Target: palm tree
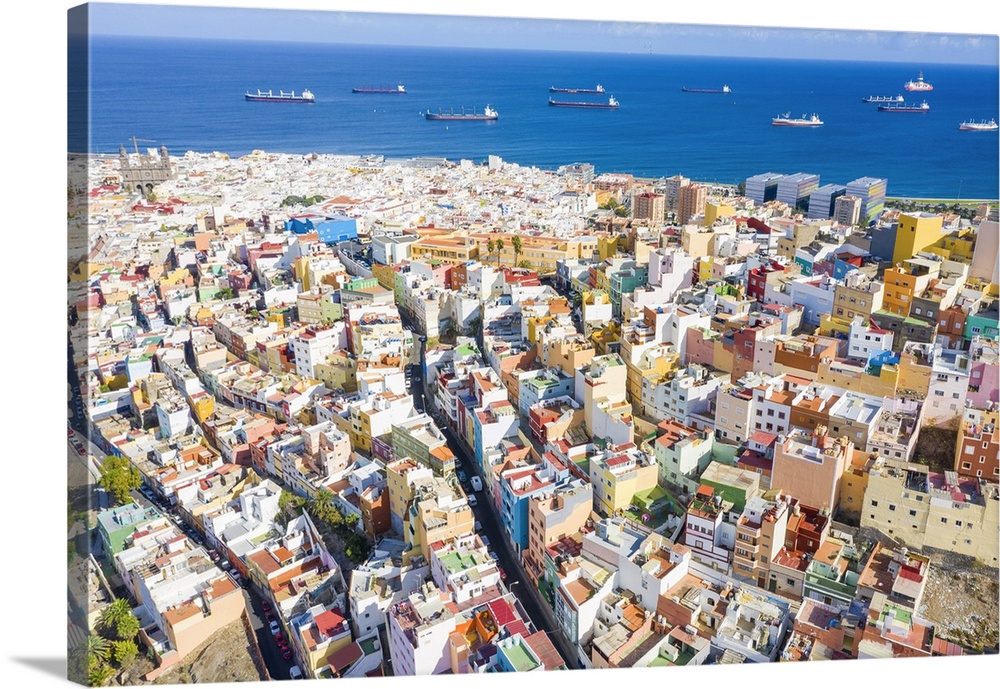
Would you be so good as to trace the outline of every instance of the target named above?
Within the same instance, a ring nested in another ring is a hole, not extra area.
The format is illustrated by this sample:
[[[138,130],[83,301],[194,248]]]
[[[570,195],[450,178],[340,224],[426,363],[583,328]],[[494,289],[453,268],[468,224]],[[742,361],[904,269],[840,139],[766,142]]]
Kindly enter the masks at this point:
[[[88,659],[92,658],[101,661],[106,661],[109,657],[111,649],[111,643],[105,638],[96,634],[91,634],[86,639],[85,646]]]
[[[512,244],[514,252],[514,265],[518,265],[518,258],[521,253],[522,249],[522,241],[520,235],[515,235],[512,239]]]
[[[495,242],[492,238],[488,242],[487,246],[488,250],[488,254],[491,255],[493,254],[496,248]]]
[[[109,665],[102,663],[88,671],[88,685],[92,687],[103,686],[114,676],[115,670]]]
[[[103,629],[113,632],[124,619],[131,615],[131,609],[128,600],[124,598],[118,598],[102,611],[100,618],[100,623]]]
[[[322,522],[330,523],[338,521],[339,513],[336,509],[334,503],[334,496],[328,489],[320,488],[315,493],[310,503],[312,513]]]
[[[500,256],[503,250],[504,246],[504,242],[502,238],[497,238],[495,245],[497,252],[497,266],[499,269],[500,261]]]

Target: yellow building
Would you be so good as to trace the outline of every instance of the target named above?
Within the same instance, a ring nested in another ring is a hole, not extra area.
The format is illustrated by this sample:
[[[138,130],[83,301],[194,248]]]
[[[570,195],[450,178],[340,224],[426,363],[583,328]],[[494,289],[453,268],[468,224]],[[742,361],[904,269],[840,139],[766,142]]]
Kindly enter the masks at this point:
[[[975,234],[970,229],[963,229],[945,236],[926,249],[926,251],[939,255],[946,259],[952,260],[967,264],[971,263],[973,256],[976,240]]]
[[[389,492],[390,512],[394,530],[404,532],[403,524],[408,520],[408,510],[414,495],[413,484],[419,480],[430,480],[433,476],[433,471],[429,468],[423,466],[408,457],[404,457],[393,461],[386,464],[386,479]]]
[[[838,508],[838,512],[859,516],[864,503],[864,497],[868,484],[869,472],[875,461],[872,456],[863,448],[854,448],[849,462],[840,480],[840,490]]]
[[[560,369],[568,376],[574,376],[577,369],[589,363],[597,353],[591,343],[583,341],[578,338],[567,339],[560,339],[550,342],[543,341],[539,343],[539,355],[546,367],[555,367]]]
[[[942,216],[928,213],[900,213],[895,238],[893,257],[893,263],[900,263],[933,245],[941,239],[943,220]]]
[[[420,481],[414,484],[414,497],[408,511],[409,524],[405,532],[407,543],[419,551],[429,563],[430,560],[430,545],[438,541],[446,541],[461,535],[474,533],[474,515],[461,489],[452,486],[442,478],[434,477],[433,479]]]
[[[437,260],[442,262],[456,264],[478,259],[480,255],[480,247],[478,242],[472,237],[463,232],[455,232],[447,235],[433,236],[425,236],[410,245],[410,255],[412,260]]]
[[[590,476],[593,489],[595,510],[603,516],[611,516],[629,506],[636,494],[651,489],[657,485],[658,468],[656,463],[643,453],[614,452],[613,448],[600,455],[590,457]]]
[[[962,555],[972,556],[989,567],[997,568],[999,545],[997,535],[1000,528],[1000,507],[997,484],[975,479],[956,478],[953,484],[946,474],[933,473],[924,465],[889,459],[874,462],[870,471],[860,523],[861,527],[874,527],[906,545],[920,549],[930,547]],[[962,500],[956,500],[956,494],[961,494]]]
[[[334,654],[352,643],[350,625],[346,618],[335,609],[331,608],[313,617],[312,622],[305,626],[300,627],[299,631],[302,651],[309,676],[315,678],[322,671],[328,670],[330,660]]]
[[[618,256],[619,252],[619,245],[617,236],[608,236],[597,238],[597,244],[599,260],[602,261]]]
[[[312,324],[319,324],[323,322],[321,302],[323,295],[321,292],[305,291],[298,294],[296,300],[298,311],[298,320],[303,323]]]
[[[193,416],[198,424],[202,424],[215,413],[215,400],[214,396],[203,390],[202,390],[188,396],[187,400]]]
[[[699,281],[706,281],[712,278],[715,266],[716,258],[712,256],[702,256],[699,260]]]
[[[333,353],[323,362],[316,365],[315,370],[317,378],[329,389],[342,389],[346,392],[353,392],[357,390],[357,360],[347,352],[342,350]]]
[[[883,397],[894,397],[899,380],[899,367],[890,365],[882,365],[877,375],[872,375],[866,372],[864,363],[860,363],[837,359],[828,361],[822,360],[818,363],[816,374],[814,378],[815,383],[827,386],[849,389],[855,392]]]
[[[589,259],[598,242],[571,240],[562,238],[545,236],[517,235],[506,233],[477,233],[468,235],[477,241],[479,246],[479,255],[484,263],[496,264],[498,259],[500,265],[513,266],[527,260],[537,272],[544,274],[556,272],[558,261],[585,257]],[[504,244],[499,254],[489,252],[488,242],[500,239]],[[514,235],[521,238],[522,250],[516,257],[513,244]]]
[[[387,289],[394,290],[395,286],[395,279],[396,271],[393,266],[373,264],[371,267],[372,276],[378,280],[379,284]]]
[[[702,257],[711,255],[711,250],[715,236],[713,231],[700,225],[685,225],[682,230],[681,246],[687,255],[694,257]]]
[[[711,227],[719,218],[730,218],[735,215],[735,208],[723,202],[709,202],[705,202],[705,227]]]
[[[621,325],[612,319],[605,328],[598,328],[592,331],[589,338],[594,345],[595,356],[605,356],[614,352],[615,348],[614,346],[620,342],[621,334]]]

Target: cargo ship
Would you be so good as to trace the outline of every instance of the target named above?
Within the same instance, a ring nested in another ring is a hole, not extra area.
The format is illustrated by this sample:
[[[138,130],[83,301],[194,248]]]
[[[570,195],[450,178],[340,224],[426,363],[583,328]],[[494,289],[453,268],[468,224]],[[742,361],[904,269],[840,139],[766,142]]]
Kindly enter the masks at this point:
[[[920,104],[906,104],[908,103],[880,105],[877,109],[881,112],[908,113],[924,113],[929,112],[930,107],[926,101],[924,101]]]
[[[605,89],[601,84],[597,84],[596,88],[592,89],[569,88],[550,86],[549,91],[552,93],[577,94],[601,94],[605,93]]]
[[[995,119],[992,119],[988,122],[984,120],[979,122],[967,121],[961,123],[959,129],[962,131],[998,131],[998,124]]]
[[[264,92],[258,89],[257,94],[252,94],[246,91],[245,96],[246,101],[269,102],[313,103],[315,100],[313,93],[307,89],[298,94],[293,91],[289,93],[280,90],[278,94],[274,94],[271,90]]]
[[[618,109],[619,103],[612,95],[606,103],[598,102],[562,101],[557,101],[550,98],[548,101],[549,106],[560,107],[599,109]]]
[[[815,113],[808,117],[804,115],[800,118],[792,118],[788,112],[772,119],[772,126],[779,126],[806,127],[815,127],[822,126],[824,123]]]
[[[933,86],[930,84],[924,81],[922,72],[919,72],[917,81],[907,81],[903,88],[908,91],[929,91],[933,90]]]
[[[905,101],[904,96],[900,95],[895,96],[870,96],[862,99],[862,102],[869,103],[877,103],[881,104],[892,103],[901,103]]]
[[[695,93],[710,93],[727,94],[732,92],[728,85],[724,85],[721,89],[697,88],[682,87],[682,92]]]
[[[461,112],[457,113],[452,110],[446,113],[444,112],[432,113],[429,109],[424,113],[425,119],[430,120],[459,121],[489,121],[498,119],[498,113],[488,105],[487,105],[483,113],[466,112],[464,107]]]
[[[368,86],[352,88],[352,93],[373,94],[405,94],[406,92],[405,88],[402,84],[398,84],[396,87],[384,86]]]

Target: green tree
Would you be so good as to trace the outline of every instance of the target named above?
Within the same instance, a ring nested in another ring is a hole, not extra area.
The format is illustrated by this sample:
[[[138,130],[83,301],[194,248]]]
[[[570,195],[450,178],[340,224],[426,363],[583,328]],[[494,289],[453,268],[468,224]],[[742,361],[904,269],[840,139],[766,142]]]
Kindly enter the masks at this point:
[[[88,670],[109,659],[111,651],[111,644],[108,640],[101,636],[96,634],[91,634],[86,639],[85,646],[88,663]]]
[[[498,269],[500,264],[500,257],[503,251],[504,247],[504,242],[502,238],[497,238],[495,246],[496,246],[497,256],[497,263]]]
[[[132,614],[130,605],[127,599],[123,598],[117,598],[102,611],[99,620],[100,630],[113,635],[120,622]]]
[[[228,300],[234,298],[234,293],[231,287],[224,287],[219,290],[219,298],[223,300]]]
[[[115,670],[108,664],[102,663],[90,669],[87,680],[89,686],[94,687],[103,686],[115,675]]]
[[[135,660],[138,654],[138,647],[134,640],[128,639],[113,642],[111,650],[111,659],[121,668],[130,666]]]
[[[521,260],[517,265],[522,268],[529,270],[535,269],[531,261],[526,260]]]
[[[342,518],[334,503],[334,497],[332,492],[325,488],[318,489],[309,503],[309,511],[314,517],[332,527],[340,523]]]
[[[518,258],[522,251],[523,246],[521,237],[519,235],[515,235],[512,239],[512,245],[514,252],[514,264],[517,265],[518,263]]]
[[[119,504],[124,504],[130,501],[129,493],[142,485],[142,477],[138,469],[134,467],[128,459],[121,457],[107,456],[102,464],[100,485],[110,492]]]
[[[118,622],[114,629],[114,633],[118,641],[132,640],[138,635],[140,628],[140,624],[138,620],[133,614],[129,613],[129,615]]]
[[[279,509],[282,511],[293,511],[297,514],[300,514],[305,502],[303,498],[283,489],[279,497]]]
[[[494,240],[490,239],[487,244],[488,254],[493,255],[496,249],[496,244]]]

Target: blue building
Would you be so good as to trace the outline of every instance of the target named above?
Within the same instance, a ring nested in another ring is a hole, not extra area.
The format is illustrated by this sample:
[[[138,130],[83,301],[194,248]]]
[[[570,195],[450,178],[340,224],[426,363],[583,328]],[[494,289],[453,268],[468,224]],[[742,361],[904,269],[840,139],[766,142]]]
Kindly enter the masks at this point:
[[[358,239],[357,223],[355,219],[340,215],[330,217],[313,214],[304,214],[298,216],[294,216],[285,222],[285,230],[300,235],[314,231],[317,232],[320,241],[329,245]]]
[[[556,485],[554,473],[535,467],[529,467],[509,470],[501,476],[501,521],[510,542],[518,553],[528,548],[528,526],[529,498],[536,496],[545,496],[554,492]]]

